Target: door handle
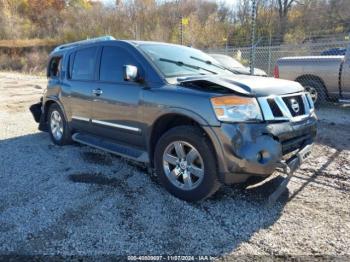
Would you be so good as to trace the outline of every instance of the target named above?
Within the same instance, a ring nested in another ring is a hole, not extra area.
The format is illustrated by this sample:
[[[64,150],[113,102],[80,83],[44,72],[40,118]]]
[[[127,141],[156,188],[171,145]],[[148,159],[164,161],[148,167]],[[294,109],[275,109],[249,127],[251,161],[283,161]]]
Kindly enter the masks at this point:
[[[97,96],[101,96],[99,95],[103,94],[103,91],[99,88],[97,89],[92,90],[92,93],[96,95]]]

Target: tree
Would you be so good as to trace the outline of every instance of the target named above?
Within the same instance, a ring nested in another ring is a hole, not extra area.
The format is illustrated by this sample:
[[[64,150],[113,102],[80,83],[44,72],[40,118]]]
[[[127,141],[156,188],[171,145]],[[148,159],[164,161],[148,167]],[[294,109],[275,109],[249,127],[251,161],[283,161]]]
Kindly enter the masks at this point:
[[[288,21],[288,12],[289,12],[291,8],[293,3],[297,2],[297,0],[277,0],[278,7],[279,23],[278,38],[281,44],[284,40],[284,37],[286,33],[287,29]]]

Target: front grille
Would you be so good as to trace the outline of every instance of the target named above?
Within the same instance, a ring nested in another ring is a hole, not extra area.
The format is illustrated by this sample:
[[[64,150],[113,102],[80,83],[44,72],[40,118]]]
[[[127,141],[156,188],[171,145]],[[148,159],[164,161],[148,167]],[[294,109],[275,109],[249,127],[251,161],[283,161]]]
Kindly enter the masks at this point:
[[[285,97],[282,98],[285,103],[287,106],[290,112],[293,117],[303,115],[305,114],[305,109],[302,97],[301,95],[297,96],[293,96]]]
[[[265,120],[270,121],[278,121],[285,120],[298,121],[310,115],[314,110],[313,102],[310,95],[305,92],[290,95],[276,96],[262,97],[258,98],[259,103],[261,107]]]
[[[283,114],[275,101],[274,98],[268,98],[268,100],[267,100],[272,112],[275,118],[276,117],[283,117]]]

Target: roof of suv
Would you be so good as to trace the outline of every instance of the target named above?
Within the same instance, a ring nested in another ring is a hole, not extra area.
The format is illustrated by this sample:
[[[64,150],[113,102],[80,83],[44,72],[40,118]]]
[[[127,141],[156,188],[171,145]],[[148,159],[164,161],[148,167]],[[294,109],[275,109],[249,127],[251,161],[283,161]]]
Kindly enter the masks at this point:
[[[58,53],[62,51],[68,50],[72,48],[86,45],[96,43],[114,41],[121,41],[129,43],[136,46],[143,44],[153,44],[172,45],[176,45],[174,44],[166,43],[162,42],[148,41],[126,40],[118,40],[111,36],[102,36],[104,37],[100,37],[79,41],[65,44],[57,46],[51,53],[51,54]]]

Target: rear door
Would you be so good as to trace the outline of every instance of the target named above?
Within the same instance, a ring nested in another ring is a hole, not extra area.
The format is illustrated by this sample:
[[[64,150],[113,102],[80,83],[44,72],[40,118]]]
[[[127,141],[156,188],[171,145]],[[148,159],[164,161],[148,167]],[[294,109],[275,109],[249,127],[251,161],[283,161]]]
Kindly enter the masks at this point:
[[[140,64],[134,55],[124,47],[114,45],[112,46],[104,46],[101,51],[100,56],[99,81],[94,85],[92,105],[92,126],[93,132],[101,136],[115,140],[121,143],[125,143],[129,145],[144,147],[144,141],[141,135],[141,122],[139,110],[139,103],[143,88],[141,83],[124,81],[123,70],[124,65],[132,65],[137,66],[139,71],[142,71]]]
[[[94,83],[96,79],[96,59],[97,55],[98,47],[90,47],[81,49],[70,55],[69,60],[69,65],[68,82],[70,85],[71,94],[70,95],[71,115],[72,121],[72,127],[75,129],[85,131],[90,131],[90,123],[92,108],[91,102],[92,100],[92,91],[94,87]]]

